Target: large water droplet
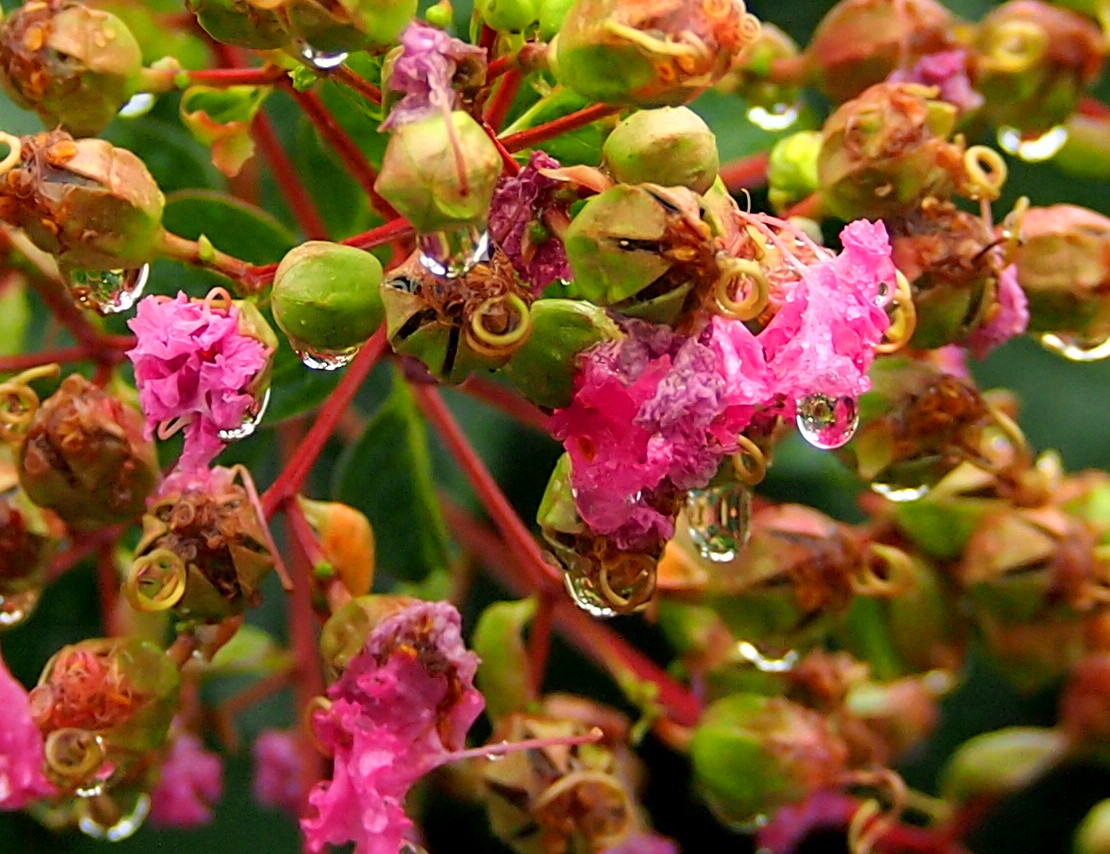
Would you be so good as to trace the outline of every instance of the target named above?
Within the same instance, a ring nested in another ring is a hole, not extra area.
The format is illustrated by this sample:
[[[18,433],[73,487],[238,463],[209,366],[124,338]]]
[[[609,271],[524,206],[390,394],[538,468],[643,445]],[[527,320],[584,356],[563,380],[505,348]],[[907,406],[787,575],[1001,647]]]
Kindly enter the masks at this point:
[[[822,393],[812,393],[798,400],[796,422],[799,430],[804,439],[813,446],[822,449],[835,449],[847,443],[853,436],[858,425],[858,403],[855,398],[848,396],[833,397]]]
[[[319,50],[306,43],[302,43],[300,47],[300,55],[308,64],[320,71],[330,71],[342,65],[350,55],[346,52],[327,52]]]
[[[799,116],[799,107],[797,103],[777,103],[768,108],[759,105],[750,107],[746,113],[748,120],[763,130],[770,132],[782,131],[794,125]]]
[[[1071,361],[1078,362],[1090,362],[1099,361],[1110,357],[1110,338],[1100,341],[1089,341],[1075,335],[1048,333],[1040,336],[1040,342],[1046,349]]]
[[[253,434],[264,416],[271,397],[271,389],[267,388],[255,406],[245,414],[242,424],[238,427],[229,429],[219,430],[218,435],[221,440],[228,442],[243,439]]]
[[[1033,163],[1046,161],[1055,156],[1067,142],[1068,133],[1065,127],[1058,125],[1035,137],[1025,136],[1016,128],[1005,126],[999,128],[997,132],[998,144],[1003,150],[1027,162]]]
[[[82,803],[78,820],[78,828],[86,835],[95,839],[112,842],[122,841],[128,838],[141,828],[149,813],[151,803],[149,795],[141,793],[123,793],[113,797],[111,805],[92,802]]]
[[[313,370],[332,371],[343,368],[353,360],[360,350],[362,346],[357,346],[336,350],[310,347],[302,342],[290,339],[290,343],[294,350],[305,366]]]
[[[133,118],[141,116],[149,112],[155,102],[155,98],[153,94],[146,92],[140,92],[131,97],[130,100],[121,107],[117,115],[123,118]]]
[[[489,236],[484,226],[470,225],[457,229],[420,234],[418,240],[420,263],[433,274],[442,278],[456,278],[466,275],[478,264],[488,259],[490,250]]]
[[[794,650],[790,650],[784,655],[778,658],[772,658],[765,655],[758,647],[747,641],[739,641],[736,647],[737,651],[741,658],[755,666],[760,671],[766,673],[785,673],[793,670],[799,659],[799,654]]]
[[[41,596],[41,589],[33,588],[15,593],[0,595],[0,629],[10,628],[19,625],[29,617],[38,603]]]
[[[736,483],[702,489],[690,490],[687,495],[685,509],[691,540],[703,558],[716,562],[729,562],[746,543],[750,533],[750,521],[752,510],[752,492],[746,485]]]
[[[149,274],[149,265],[145,264],[138,268],[101,271],[87,270],[67,270],[69,289],[75,301],[84,307],[93,310],[102,315],[116,314],[130,310],[143,293]]]
[[[565,569],[563,578],[569,595],[578,607],[595,618],[606,619],[617,616],[617,611],[609,605],[598,592],[589,578],[582,573],[573,569]]]
[[[897,484],[891,484],[879,482],[872,482],[870,486],[872,490],[892,502],[902,503],[914,501],[928,493],[931,487],[927,484],[912,486]]]

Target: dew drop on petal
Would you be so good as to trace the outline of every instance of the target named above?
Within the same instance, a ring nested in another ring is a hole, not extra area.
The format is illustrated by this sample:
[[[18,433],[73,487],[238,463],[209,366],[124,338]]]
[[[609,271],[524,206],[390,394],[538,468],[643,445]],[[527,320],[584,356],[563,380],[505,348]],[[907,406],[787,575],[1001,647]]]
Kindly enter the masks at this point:
[[[41,590],[37,588],[29,589],[9,594],[0,594],[0,629],[7,629],[23,623],[33,612],[41,596]]]
[[[82,833],[91,838],[111,842],[118,842],[130,837],[141,828],[150,811],[150,797],[145,793],[134,793],[116,796],[116,808],[113,814],[114,821],[110,823],[96,814],[99,812],[107,814],[108,810],[98,810],[96,805],[85,801],[82,805],[78,820],[78,826]],[[125,803],[118,803],[121,798]]]
[[[349,55],[347,52],[327,52],[319,50],[306,43],[302,43],[300,47],[300,56],[312,67],[321,71],[329,71],[339,67],[346,61]]]
[[[1086,340],[1080,337],[1066,334],[1047,333],[1040,336],[1040,343],[1046,349],[1071,361],[1081,363],[1099,361],[1110,357],[1110,338],[1100,341],[1094,341]]]
[[[858,401],[854,397],[846,396],[833,397],[822,393],[812,393],[798,400],[796,422],[799,430],[804,439],[814,447],[825,450],[838,448],[850,441],[858,427],[859,417]]]
[[[745,484],[735,483],[701,489],[690,490],[687,495],[684,511],[688,520],[690,538],[702,558],[715,562],[726,562],[734,559],[738,550],[745,545],[750,533],[750,521],[752,510],[752,492]]]
[[[100,271],[88,270],[68,270],[66,274],[70,292],[77,303],[102,315],[112,315],[130,310],[143,293],[149,274],[149,265],[145,264],[137,268]]]
[[[267,388],[255,407],[247,412],[241,425],[235,428],[219,430],[217,434],[221,440],[228,442],[243,439],[253,434],[264,416],[271,397],[271,389]]]
[[[118,112],[118,116],[124,118],[135,118],[146,114],[153,106],[155,102],[155,98],[153,94],[146,92],[140,92],[131,97],[129,101],[122,106]]]
[[[764,131],[773,132],[786,130],[795,124],[799,116],[799,108],[797,103],[777,103],[768,108],[758,105],[749,107],[746,114],[748,120]]]
[[[456,278],[466,275],[478,264],[489,258],[490,248],[489,235],[484,226],[471,225],[457,229],[427,233],[418,235],[419,259],[421,264],[434,275],[443,278]]]
[[[1015,128],[1006,126],[998,128],[997,137],[999,146],[1008,153],[1016,156],[1022,160],[1031,163],[1043,162],[1055,156],[1067,142],[1068,133],[1065,127],[1058,125],[1035,137],[1026,136]]]

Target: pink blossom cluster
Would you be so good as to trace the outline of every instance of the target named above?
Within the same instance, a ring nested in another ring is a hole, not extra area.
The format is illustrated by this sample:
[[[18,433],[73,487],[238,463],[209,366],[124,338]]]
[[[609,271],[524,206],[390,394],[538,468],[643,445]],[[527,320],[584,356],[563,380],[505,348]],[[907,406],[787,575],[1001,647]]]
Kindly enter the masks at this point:
[[[0,810],[19,810],[36,800],[54,793],[43,773],[44,757],[43,736],[31,717],[30,704],[27,690],[14,678],[0,657]]]
[[[157,826],[189,828],[207,824],[212,819],[211,806],[221,797],[223,785],[223,767],[219,756],[204,748],[200,738],[190,732],[181,732],[174,741],[161,768],[158,782],[151,793],[151,821]]]
[[[310,850],[319,851],[326,845],[354,842],[356,854],[398,854],[413,826],[404,809],[404,798],[411,787],[432,769],[451,760],[453,753],[463,748],[467,731],[484,707],[484,700],[472,684],[479,660],[463,646],[460,615],[450,603],[418,602],[385,619],[371,631],[364,647],[328,691],[329,708],[315,715],[312,722],[319,743],[334,756],[332,779],[315,785],[308,798],[313,814],[300,821]]]
[[[177,422],[184,427],[185,443],[178,470],[191,471],[206,467],[225,446],[219,432],[239,429],[259,405],[249,388],[265,367],[270,353],[262,342],[240,331],[239,310],[233,305],[222,309],[207,301],[194,301],[180,291],[174,299],[153,296],[142,300],[128,325],[136,337],[136,344],[127,354],[133,364],[140,402],[147,421],[148,436],[159,426]]]
[[[625,338],[592,348],[582,359],[572,405],[555,413],[551,425],[570,455],[576,504],[582,518],[595,532],[609,536],[622,549],[644,549],[673,535],[673,518],[653,506],[656,495],[705,487],[725,457],[737,451],[737,436],[759,416],[793,418],[799,401],[812,394],[855,398],[870,388],[867,372],[890,321],[882,303],[892,298],[896,273],[884,224],[860,220],[847,225],[841,235],[843,250],[839,255],[815,246],[816,260],[796,264],[796,275],[777,285],[778,312],[757,335],[741,322],[716,316],[696,335],[683,336],[666,327],[625,320]]]

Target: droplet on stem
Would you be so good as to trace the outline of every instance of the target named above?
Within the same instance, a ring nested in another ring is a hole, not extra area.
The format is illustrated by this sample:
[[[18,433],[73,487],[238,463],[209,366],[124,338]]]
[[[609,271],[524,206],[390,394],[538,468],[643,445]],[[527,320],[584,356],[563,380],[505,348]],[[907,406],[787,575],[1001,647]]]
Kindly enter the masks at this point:
[[[796,123],[800,112],[797,103],[777,103],[768,108],[758,105],[749,107],[746,114],[748,120],[764,131],[775,132],[788,129]]]
[[[834,449],[842,446],[851,440],[858,426],[859,418],[858,401],[852,396],[832,396],[817,392],[805,396],[798,401],[796,421],[800,433],[809,444],[820,449]]]
[[[111,798],[109,803],[98,803],[99,799],[82,803],[78,820],[78,826],[82,833],[94,839],[115,842],[121,841],[130,837],[141,828],[149,814],[151,802],[149,795],[140,792],[121,795]],[[124,804],[119,804],[122,797]]]
[[[302,43],[300,47],[300,55],[308,64],[320,71],[330,71],[342,65],[350,55],[346,52],[327,52],[318,50],[307,43]]]
[[[0,629],[7,629],[21,624],[31,615],[41,596],[41,590],[36,587],[10,594],[0,594]]]
[[[1071,361],[1081,363],[1099,361],[1110,357],[1110,338],[1099,341],[1090,341],[1074,335],[1064,334],[1047,333],[1040,336],[1040,342],[1046,349]]]
[[[997,140],[1000,147],[1008,153],[1016,156],[1025,162],[1034,163],[1046,161],[1055,156],[1067,142],[1068,133],[1065,127],[1058,125],[1037,136],[1027,136],[1017,129],[1009,126],[1000,127],[997,132]]]
[[[872,482],[870,486],[872,490],[892,502],[903,503],[914,501],[928,493],[931,487],[927,484],[911,486],[878,482]]]
[[[334,349],[314,348],[302,342],[290,338],[290,344],[304,365],[312,370],[333,371],[343,368],[353,360],[360,350],[361,346],[354,346],[342,349]]]
[[[734,483],[720,486],[691,490],[687,494],[685,512],[689,525],[690,538],[702,557],[713,562],[725,562],[733,560],[738,550],[745,545],[750,533],[750,521],[752,510],[752,492],[745,484]]]
[[[427,233],[418,235],[419,257],[420,263],[433,274],[442,278],[456,278],[466,275],[478,264],[488,259],[490,251],[490,240],[484,224],[480,226],[472,224],[457,229]]]
[[[149,265],[145,264],[137,268],[98,271],[94,270],[69,270],[66,274],[70,291],[75,301],[84,307],[103,315],[117,314],[130,310],[143,293],[149,274]]]
[[[149,112],[155,102],[155,98],[153,94],[146,92],[140,92],[131,97],[119,110],[117,115],[122,118],[133,118],[141,116]]]

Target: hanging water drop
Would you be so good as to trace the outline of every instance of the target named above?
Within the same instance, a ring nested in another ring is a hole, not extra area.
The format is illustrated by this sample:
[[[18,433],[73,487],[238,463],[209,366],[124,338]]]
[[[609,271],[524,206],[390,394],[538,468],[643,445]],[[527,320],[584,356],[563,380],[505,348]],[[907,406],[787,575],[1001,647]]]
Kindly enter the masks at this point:
[[[734,483],[726,485],[688,491],[684,511],[688,520],[690,538],[702,557],[713,562],[726,562],[734,559],[738,550],[745,545],[750,533],[750,521],[752,510],[752,492],[745,484]]]
[[[490,240],[484,225],[478,226],[473,224],[456,229],[418,235],[419,258],[421,265],[435,275],[442,278],[456,278],[466,275],[476,266],[490,257]]]
[[[66,272],[70,292],[77,303],[102,315],[118,314],[130,310],[137,300],[141,297],[149,275],[149,265],[145,264],[138,268],[100,271],[90,270],[70,270]]]
[[[795,124],[799,116],[800,111],[797,103],[777,103],[768,108],[760,105],[749,107],[746,114],[748,120],[764,131],[773,132],[786,130]]]
[[[153,94],[146,92],[140,92],[131,97],[129,101],[122,106],[118,112],[118,116],[124,118],[135,118],[146,114],[153,106],[155,102],[155,98]]]
[[[312,67],[321,71],[330,71],[342,65],[347,60],[349,53],[340,51],[328,52],[319,50],[306,43],[302,43],[300,47],[300,56]]]
[[[1110,338],[1099,341],[1090,341],[1074,335],[1064,334],[1047,333],[1040,336],[1040,342],[1046,349],[1071,361],[1082,363],[1099,361],[1110,357]]]
[[[139,793],[124,793],[113,796],[98,796],[93,800],[82,801],[79,813],[78,826],[82,833],[94,839],[112,842],[122,841],[130,837],[142,827],[150,811],[151,801],[149,795],[140,791]]]
[[[799,659],[799,655],[796,650],[790,650],[784,655],[778,658],[772,658],[765,655],[758,647],[747,641],[739,641],[736,647],[737,652],[740,657],[754,666],[760,671],[766,673],[786,673],[793,670]]]
[[[333,371],[343,368],[353,360],[360,350],[362,346],[354,346],[342,349],[334,349],[314,348],[290,338],[290,343],[303,364],[310,369],[324,371]]]
[[[872,490],[892,502],[903,503],[914,501],[922,497],[928,493],[931,487],[927,484],[911,486],[878,482],[872,482],[870,486]]]
[[[10,594],[0,594],[0,629],[11,628],[24,622],[34,610],[41,596],[41,590],[36,587]]]
[[[218,435],[221,440],[228,442],[243,439],[253,434],[264,416],[270,400],[271,389],[267,388],[261,398],[253,408],[247,412],[241,425],[235,428],[219,430]]]
[[[840,447],[848,442],[853,436],[857,428],[859,417],[858,402],[854,397],[846,396],[833,397],[819,392],[807,395],[798,401],[796,421],[800,433],[807,442],[817,448],[826,450]]]
[[[591,616],[600,619],[607,619],[617,616],[618,612],[614,609],[601,597],[591,581],[584,573],[571,569],[564,569],[564,582],[569,595],[577,606]]]
[[[1000,127],[997,132],[997,142],[1002,149],[1026,162],[1033,163],[1041,162],[1051,159],[1061,150],[1068,140],[1068,133],[1065,127],[1058,125],[1035,137],[1025,136],[1018,129],[1008,126]]]

